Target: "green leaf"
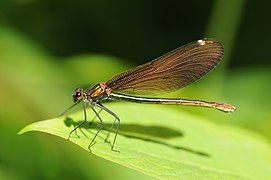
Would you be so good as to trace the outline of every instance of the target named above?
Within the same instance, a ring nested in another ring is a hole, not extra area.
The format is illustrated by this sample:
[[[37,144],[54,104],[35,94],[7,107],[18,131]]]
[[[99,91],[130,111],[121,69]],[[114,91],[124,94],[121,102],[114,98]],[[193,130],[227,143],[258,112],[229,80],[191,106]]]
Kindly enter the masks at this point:
[[[217,178],[266,179],[271,179],[271,151],[270,146],[264,138],[252,132],[231,126],[222,125],[215,124],[202,117],[199,117],[169,106],[157,105],[145,105],[129,103],[103,103],[119,116],[121,120],[120,131],[115,145],[115,149],[120,151],[119,153],[110,150],[112,144],[103,143],[109,128],[114,119],[104,111],[100,114],[105,122],[105,126],[96,139],[94,145],[90,147],[93,154],[121,165],[141,172],[145,174],[159,178],[189,178],[193,179],[204,178]],[[83,118],[83,111],[63,117],[37,122],[29,125],[22,129],[19,133],[20,134],[30,131],[39,131],[55,135],[60,137],[66,139],[75,126],[82,122]],[[94,136],[97,119],[95,119],[95,123],[90,123],[86,123],[74,133],[70,136],[70,141],[78,145],[89,152],[88,146],[92,137]],[[89,110],[87,115],[90,122],[93,120],[94,114]],[[114,133],[112,133],[109,140],[113,141]],[[230,118],[231,115],[224,114]]]

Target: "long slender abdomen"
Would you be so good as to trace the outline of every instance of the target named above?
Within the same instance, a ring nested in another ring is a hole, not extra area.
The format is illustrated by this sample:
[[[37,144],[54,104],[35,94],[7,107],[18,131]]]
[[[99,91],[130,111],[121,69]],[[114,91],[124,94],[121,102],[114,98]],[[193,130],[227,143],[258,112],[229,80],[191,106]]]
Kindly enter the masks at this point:
[[[216,109],[227,113],[232,112],[233,112],[237,109],[235,107],[228,104],[222,103],[210,102],[199,100],[191,100],[176,98],[150,98],[131,96],[127,96],[129,95],[111,93],[110,98],[110,99],[114,99],[116,100],[134,102],[138,103],[155,104],[162,104],[181,105],[192,106],[207,107]]]

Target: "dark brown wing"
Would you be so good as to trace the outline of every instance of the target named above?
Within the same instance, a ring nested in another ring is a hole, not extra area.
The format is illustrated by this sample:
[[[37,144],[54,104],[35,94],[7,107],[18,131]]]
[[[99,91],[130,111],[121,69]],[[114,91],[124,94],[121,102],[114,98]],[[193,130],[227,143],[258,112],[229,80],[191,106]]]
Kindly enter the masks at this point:
[[[113,92],[117,92],[126,94],[145,95],[155,95],[167,93],[172,92],[184,87],[193,82],[197,80],[214,68],[220,61],[223,55],[223,48],[222,44],[215,40],[211,39],[204,39],[189,43],[174,50],[148,63],[139,66],[124,72],[114,77],[106,82],[107,86],[112,89]]]

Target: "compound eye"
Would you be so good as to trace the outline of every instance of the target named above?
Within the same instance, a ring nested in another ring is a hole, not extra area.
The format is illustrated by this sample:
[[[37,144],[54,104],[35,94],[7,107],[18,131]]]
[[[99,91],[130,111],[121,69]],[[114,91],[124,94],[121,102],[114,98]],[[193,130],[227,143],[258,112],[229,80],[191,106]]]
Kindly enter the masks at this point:
[[[81,97],[81,92],[76,92],[76,97]]]
[[[72,94],[73,100],[74,102],[78,102],[82,100],[84,97],[83,98],[84,94],[84,93],[83,89],[77,88],[73,94],[73,96]]]

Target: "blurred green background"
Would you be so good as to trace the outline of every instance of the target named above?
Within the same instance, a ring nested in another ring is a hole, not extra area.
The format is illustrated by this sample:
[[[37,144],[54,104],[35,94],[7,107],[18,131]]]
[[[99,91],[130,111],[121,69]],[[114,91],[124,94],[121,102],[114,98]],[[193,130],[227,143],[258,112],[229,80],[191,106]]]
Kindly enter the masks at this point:
[[[197,83],[166,97],[180,97],[225,102],[237,106],[237,111],[230,115],[203,108],[179,107],[192,113],[207,117],[216,123],[229,124],[242,127],[259,133],[271,141],[271,98],[270,94],[271,82],[270,43],[271,21],[270,0],[261,2],[240,0],[194,1],[123,1],[90,1],[16,0],[1,0],[0,5],[0,80],[1,84],[0,93],[0,179],[71,179],[75,178],[84,179],[152,179],[149,177],[94,156],[71,143],[49,135],[37,133],[31,133],[21,136],[17,136],[17,132],[27,124],[38,121],[55,117],[72,104],[71,95],[77,86],[89,87],[100,81],[105,81],[114,75],[126,69],[151,60],[185,43],[205,37],[215,38],[223,43],[225,47],[225,55],[222,62],[214,71]]]

